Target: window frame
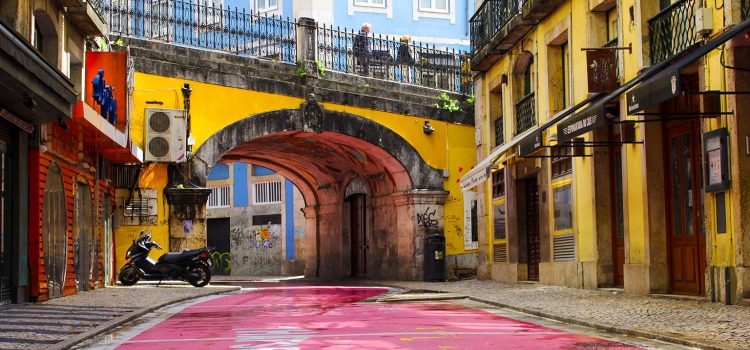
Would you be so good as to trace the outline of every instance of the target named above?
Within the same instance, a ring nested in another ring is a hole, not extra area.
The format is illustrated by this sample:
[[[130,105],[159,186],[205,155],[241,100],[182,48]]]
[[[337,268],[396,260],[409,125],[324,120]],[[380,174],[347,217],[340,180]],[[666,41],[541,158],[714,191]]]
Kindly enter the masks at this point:
[[[213,209],[230,208],[232,205],[232,185],[219,185],[217,186],[208,186],[212,191],[207,200],[206,207],[208,209]],[[211,205],[212,198],[216,198],[216,205]]]
[[[575,224],[574,191],[571,178],[567,180],[554,183],[551,187],[551,194],[552,198],[551,203],[551,210],[552,208],[551,217],[552,231],[554,235],[561,235],[574,233]],[[569,203],[568,201],[569,227],[558,227],[558,221],[556,213],[558,201],[556,199],[556,194],[567,187],[569,192],[568,196]]]
[[[571,175],[573,172],[573,167],[572,146],[555,146],[550,148],[550,170],[551,178],[555,179]]]
[[[506,193],[505,184],[505,168],[503,168],[491,173],[491,178],[492,194],[492,198],[499,198],[504,197]]]
[[[507,226],[507,208],[505,199],[503,198],[493,201],[492,206],[492,239],[493,243],[498,243],[507,242],[508,237]],[[499,238],[497,236],[497,232],[495,228],[497,219],[496,214],[496,207],[501,206],[503,207],[503,212],[504,216],[502,221],[504,233],[503,231],[503,237]]]
[[[256,11],[259,13],[263,13],[276,11],[280,9],[279,2],[281,0],[256,0],[255,5]],[[260,2],[263,1],[268,5],[262,8],[261,9]],[[274,6],[270,6],[270,1],[275,1],[275,5]]]
[[[284,198],[283,191],[283,180],[268,180],[266,181],[261,181],[253,182],[251,187],[251,191],[252,204],[257,205],[265,205],[278,204],[282,203]],[[266,191],[266,196],[268,199],[259,198],[258,188],[263,185],[268,185],[268,189]],[[271,188],[272,184],[278,184],[278,200],[274,200],[273,189]]]
[[[423,7],[421,2],[425,0],[418,0],[418,11],[428,13],[430,13],[449,14],[451,9],[451,0],[445,0],[445,9],[440,9],[435,7],[437,0],[429,0],[432,6],[428,8]]]
[[[352,4],[353,6],[362,7],[370,7],[374,8],[383,9],[388,7],[388,0],[383,0],[383,4],[376,4],[372,2],[377,0],[352,0]]]

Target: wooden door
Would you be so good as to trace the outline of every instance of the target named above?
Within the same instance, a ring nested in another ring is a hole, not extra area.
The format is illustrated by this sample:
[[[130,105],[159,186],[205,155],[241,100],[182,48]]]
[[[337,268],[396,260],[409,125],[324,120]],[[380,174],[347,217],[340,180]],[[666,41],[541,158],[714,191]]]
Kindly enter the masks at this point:
[[[706,266],[705,237],[702,221],[702,186],[700,160],[700,140],[699,135],[700,127],[697,121],[684,122],[686,123],[668,125],[666,130],[667,170],[666,186],[669,234],[668,239],[669,266],[670,270],[671,288],[673,293],[699,295],[703,289],[703,272]]]
[[[366,258],[367,252],[366,225],[366,210],[365,206],[366,198],[365,194],[355,194],[348,198],[350,205],[350,212],[351,246],[351,256],[352,276],[357,277],[366,277]]]
[[[527,277],[529,281],[539,281],[539,264],[541,259],[539,229],[539,215],[538,186],[535,178],[525,180],[525,207],[527,260],[527,264],[528,272]]]

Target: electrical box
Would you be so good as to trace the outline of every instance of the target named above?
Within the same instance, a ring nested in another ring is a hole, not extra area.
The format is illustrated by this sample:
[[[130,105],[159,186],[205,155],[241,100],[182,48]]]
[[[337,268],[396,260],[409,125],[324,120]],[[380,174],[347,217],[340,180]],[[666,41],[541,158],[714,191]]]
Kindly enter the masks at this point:
[[[707,8],[700,8],[695,11],[695,30],[697,34],[702,35],[706,35],[710,33],[713,29],[712,13],[711,9]]]

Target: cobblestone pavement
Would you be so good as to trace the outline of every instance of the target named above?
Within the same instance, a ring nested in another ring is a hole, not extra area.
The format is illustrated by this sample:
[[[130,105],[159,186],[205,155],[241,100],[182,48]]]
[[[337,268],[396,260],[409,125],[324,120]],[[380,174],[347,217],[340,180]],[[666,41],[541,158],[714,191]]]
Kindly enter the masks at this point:
[[[464,281],[439,283],[431,282],[368,281],[368,283],[398,287],[413,290],[424,290],[454,293],[522,311],[576,323],[633,335],[651,335],[662,339],[702,348],[715,349],[750,349],[750,307],[734,305],[730,306],[698,300],[684,300],[647,296],[636,296],[619,292],[586,290],[538,284],[510,284],[491,281],[463,280]]]
[[[90,335],[98,328],[105,328],[121,319],[136,316],[150,310],[178,301],[196,298],[212,294],[224,293],[238,290],[238,287],[212,286],[197,288],[184,284],[175,283],[158,286],[151,284],[141,284],[130,287],[111,287],[94,290],[43,302],[0,306],[0,349],[42,349],[60,347],[75,338]]]

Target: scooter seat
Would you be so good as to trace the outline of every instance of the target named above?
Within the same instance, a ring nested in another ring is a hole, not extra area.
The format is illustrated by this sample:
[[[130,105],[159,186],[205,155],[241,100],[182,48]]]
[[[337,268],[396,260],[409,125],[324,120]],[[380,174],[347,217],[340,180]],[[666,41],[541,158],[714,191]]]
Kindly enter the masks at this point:
[[[193,250],[185,250],[179,253],[175,252],[166,253],[159,257],[158,261],[161,263],[177,264],[178,263],[184,262],[194,257],[199,255],[202,249],[195,249]]]

